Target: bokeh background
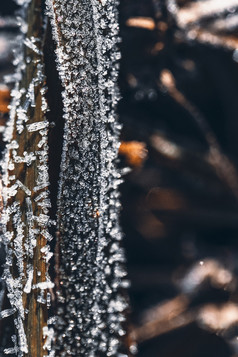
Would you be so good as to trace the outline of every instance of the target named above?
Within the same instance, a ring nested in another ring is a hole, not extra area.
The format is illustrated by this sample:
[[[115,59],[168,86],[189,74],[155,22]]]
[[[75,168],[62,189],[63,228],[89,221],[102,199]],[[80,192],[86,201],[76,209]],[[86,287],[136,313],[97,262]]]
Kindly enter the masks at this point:
[[[122,56],[119,83],[122,98],[118,109],[120,121],[123,125],[120,153],[120,165],[131,169],[125,171],[124,182],[121,187],[122,210],[121,219],[131,287],[129,292],[131,302],[130,337],[137,341],[138,357],[238,357],[238,140],[238,0],[120,0],[119,12]],[[13,72],[11,52],[14,48],[14,39],[17,33],[17,21],[13,16],[16,6],[12,0],[0,1],[0,136],[7,120],[10,85],[4,83],[4,77]],[[1,139],[1,150],[5,147]]]

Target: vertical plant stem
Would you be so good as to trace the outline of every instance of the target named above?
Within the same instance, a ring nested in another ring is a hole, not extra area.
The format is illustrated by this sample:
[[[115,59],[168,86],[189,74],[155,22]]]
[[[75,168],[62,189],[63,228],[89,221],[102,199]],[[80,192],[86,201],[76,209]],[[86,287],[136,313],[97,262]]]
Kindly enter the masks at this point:
[[[44,95],[46,90],[45,84],[43,51],[44,31],[42,12],[43,6],[42,0],[32,0],[24,3],[25,21],[21,29],[28,29],[23,35],[24,42],[22,59],[18,65],[18,76],[21,77],[14,90],[11,112],[11,118],[8,130],[5,173],[4,177],[5,185],[5,238],[7,249],[7,262],[5,270],[5,277],[7,285],[8,297],[14,313],[15,325],[16,330],[15,353],[19,356],[39,357],[47,355],[44,346],[46,338],[43,334],[43,328],[47,328],[47,301],[49,297],[48,289],[51,285],[47,273],[49,255],[46,243],[49,238],[48,227],[48,209],[49,205],[48,192],[48,146],[47,142],[48,124],[45,116],[47,107]]]

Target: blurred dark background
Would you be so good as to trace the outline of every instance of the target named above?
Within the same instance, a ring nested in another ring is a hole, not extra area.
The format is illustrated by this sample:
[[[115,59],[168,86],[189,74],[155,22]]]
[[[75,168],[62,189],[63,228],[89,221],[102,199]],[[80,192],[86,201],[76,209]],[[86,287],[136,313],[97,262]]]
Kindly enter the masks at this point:
[[[238,357],[238,351],[238,175],[238,0],[205,0],[201,1],[183,0],[121,0],[119,10],[122,56],[119,83],[122,97],[118,110],[123,129],[121,139],[120,158],[122,167],[130,167],[131,171],[124,178],[125,182],[121,185],[122,203],[121,223],[125,234],[124,239],[131,285],[130,293],[131,305],[131,338],[137,340],[138,357]],[[17,7],[12,0],[0,2],[0,130],[4,127],[8,114],[9,88],[4,82],[3,76],[12,72],[11,57],[12,41],[17,32],[17,24],[13,17],[13,13]]]

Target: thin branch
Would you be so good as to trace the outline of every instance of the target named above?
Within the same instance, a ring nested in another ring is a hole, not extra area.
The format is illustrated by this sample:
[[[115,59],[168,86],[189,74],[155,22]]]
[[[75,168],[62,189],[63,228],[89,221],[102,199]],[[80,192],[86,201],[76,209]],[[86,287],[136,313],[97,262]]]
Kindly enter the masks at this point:
[[[236,168],[226,155],[223,153],[214,133],[203,115],[199,111],[176,87],[175,80],[171,72],[167,70],[163,70],[161,73],[160,80],[161,82],[168,91],[168,92],[174,100],[186,110],[187,110],[197,125],[206,140],[209,147],[208,159],[211,164],[216,170],[217,174],[230,189],[238,200],[238,174]]]

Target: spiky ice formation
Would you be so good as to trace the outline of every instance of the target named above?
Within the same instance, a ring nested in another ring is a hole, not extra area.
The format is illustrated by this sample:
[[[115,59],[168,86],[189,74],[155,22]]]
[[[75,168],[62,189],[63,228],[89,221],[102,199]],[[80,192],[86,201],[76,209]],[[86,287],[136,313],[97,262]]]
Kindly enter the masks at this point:
[[[4,279],[6,283],[7,293],[11,308],[1,312],[1,317],[6,317],[13,314],[16,333],[12,338],[14,346],[5,349],[6,354],[14,354],[18,356],[34,356],[33,348],[44,355],[48,355],[49,342],[43,332],[47,327],[47,307],[50,298],[49,291],[52,286],[47,272],[48,262],[51,256],[47,242],[51,238],[48,230],[49,222],[48,210],[50,205],[48,187],[49,183],[48,172],[48,122],[46,118],[47,104],[45,98],[46,91],[43,61],[42,46],[43,24],[41,16],[41,0],[18,0],[18,4],[22,5],[21,10],[22,17],[17,17],[21,23],[21,33],[16,41],[15,56],[16,73],[9,79],[15,82],[15,87],[12,91],[12,100],[9,121],[5,132],[6,150],[2,164],[4,188],[3,190],[4,208],[2,217],[4,242],[6,247],[6,262],[4,272]],[[47,346],[43,345],[47,340]]]
[[[118,186],[122,180],[116,165],[119,141],[120,126],[117,121],[115,110],[119,97],[116,83],[118,74],[118,61],[120,57],[117,46],[118,42],[117,0],[68,0],[47,0],[48,13],[51,18],[54,38],[56,42],[57,66],[64,90],[63,97],[65,126],[58,201],[58,222],[60,253],[60,288],[58,292],[58,315],[55,347],[57,356],[127,356],[127,352],[122,349],[121,339],[125,335],[124,326],[127,303],[123,290],[129,285],[124,268],[124,252],[120,245],[121,235],[119,220],[120,207]]]

